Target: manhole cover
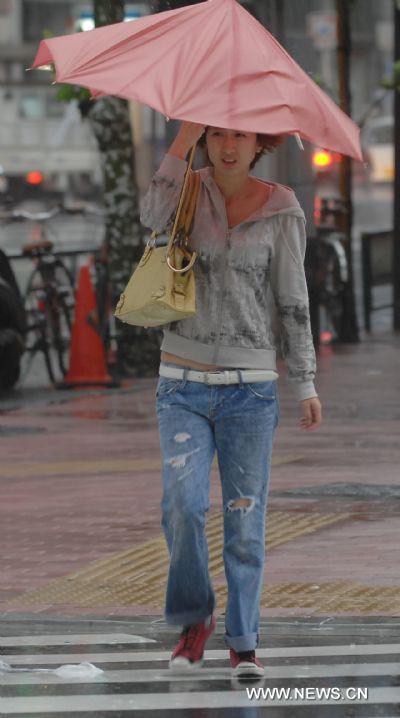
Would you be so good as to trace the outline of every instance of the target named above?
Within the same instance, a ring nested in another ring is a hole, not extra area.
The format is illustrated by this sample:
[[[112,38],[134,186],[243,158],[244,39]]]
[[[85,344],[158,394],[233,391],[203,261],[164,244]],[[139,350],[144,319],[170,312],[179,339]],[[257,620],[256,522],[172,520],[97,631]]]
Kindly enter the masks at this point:
[[[9,437],[16,436],[37,434],[42,433],[46,431],[43,427],[29,426],[17,427],[0,425],[0,437]]]

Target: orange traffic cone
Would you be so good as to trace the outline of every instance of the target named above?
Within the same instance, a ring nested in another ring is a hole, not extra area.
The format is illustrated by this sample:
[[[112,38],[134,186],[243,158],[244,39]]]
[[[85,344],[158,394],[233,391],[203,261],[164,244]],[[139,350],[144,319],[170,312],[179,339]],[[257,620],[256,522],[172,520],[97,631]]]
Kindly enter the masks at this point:
[[[96,299],[90,276],[89,266],[84,266],[80,268],[75,310],[75,316],[72,333],[69,370],[60,387],[67,388],[78,386],[117,386],[107,371],[104,348],[100,332]]]

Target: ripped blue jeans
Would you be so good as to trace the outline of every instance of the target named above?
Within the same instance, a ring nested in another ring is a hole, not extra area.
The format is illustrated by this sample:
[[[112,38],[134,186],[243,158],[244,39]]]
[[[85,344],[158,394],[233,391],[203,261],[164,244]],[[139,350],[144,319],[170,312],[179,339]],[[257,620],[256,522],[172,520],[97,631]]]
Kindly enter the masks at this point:
[[[278,422],[278,404],[275,381],[250,384],[212,385],[160,377],[156,392],[162,463],[163,494],[162,501],[162,525],[170,555],[170,563],[166,594],[165,616],[168,623],[183,626],[201,621],[212,613],[215,605],[215,598],[208,570],[208,550],[205,532],[206,513],[209,508],[210,471],[214,456],[217,451],[223,501],[224,543],[223,555],[228,594],[225,616],[225,643],[237,651],[252,650],[258,645],[259,607],[263,578],[265,550],[265,526],[268,486],[274,432]]]

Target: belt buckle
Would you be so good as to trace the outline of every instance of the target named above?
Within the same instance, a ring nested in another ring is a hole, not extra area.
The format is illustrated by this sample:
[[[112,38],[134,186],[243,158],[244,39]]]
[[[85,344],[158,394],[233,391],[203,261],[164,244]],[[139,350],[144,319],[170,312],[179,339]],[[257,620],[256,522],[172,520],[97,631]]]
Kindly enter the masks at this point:
[[[204,382],[208,385],[213,385],[222,383],[224,382],[218,380],[220,376],[222,380],[222,375],[218,372],[210,372],[206,371],[208,372],[204,372]]]

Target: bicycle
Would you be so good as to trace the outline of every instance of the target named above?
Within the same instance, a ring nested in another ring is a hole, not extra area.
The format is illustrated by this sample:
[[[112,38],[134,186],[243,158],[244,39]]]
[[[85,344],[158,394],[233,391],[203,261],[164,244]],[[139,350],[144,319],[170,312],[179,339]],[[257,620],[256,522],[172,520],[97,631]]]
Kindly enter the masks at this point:
[[[99,250],[94,256],[94,264],[95,286],[96,302],[98,313],[98,322],[99,332],[103,343],[108,366],[115,365],[117,358],[116,321],[111,297],[108,261],[108,250],[106,242],[102,241]]]
[[[338,229],[344,209],[342,200],[335,198],[321,198],[318,213],[317,235],[314,240],[309,240],[307,244],[306,261],[306,272],[310,297],[310,311],[314,342],[318,346],[320,339],[320,307],[324,308],[326,328],[331,335],[333,340],[337,340],[341,333],[345,307],[345,303],[349,280],[349,269],[344,244],[344,234]]]
[[[28,280],[23,298],[26,317],[25,350],[31,357],[26,369],[27,372],[36,353],[40,351],[43,355],[50,382],[56,384],[63,379],[68,369],[69,353],[74,310],[74,277],[61,258],[54,253],[54,242],[48,238],[49,228],[45,226],[46,222],[62,212],[70,214],[98,214],[99,212],[80,207],[76,208],[61,205],[47,211],[35,213],[24,210],[12,210],[0,214],[1,218],[9,222],[32,221],[36,223],[37,232],[32,241],[23,246],[22,255],[33,261],[35,266]]]

